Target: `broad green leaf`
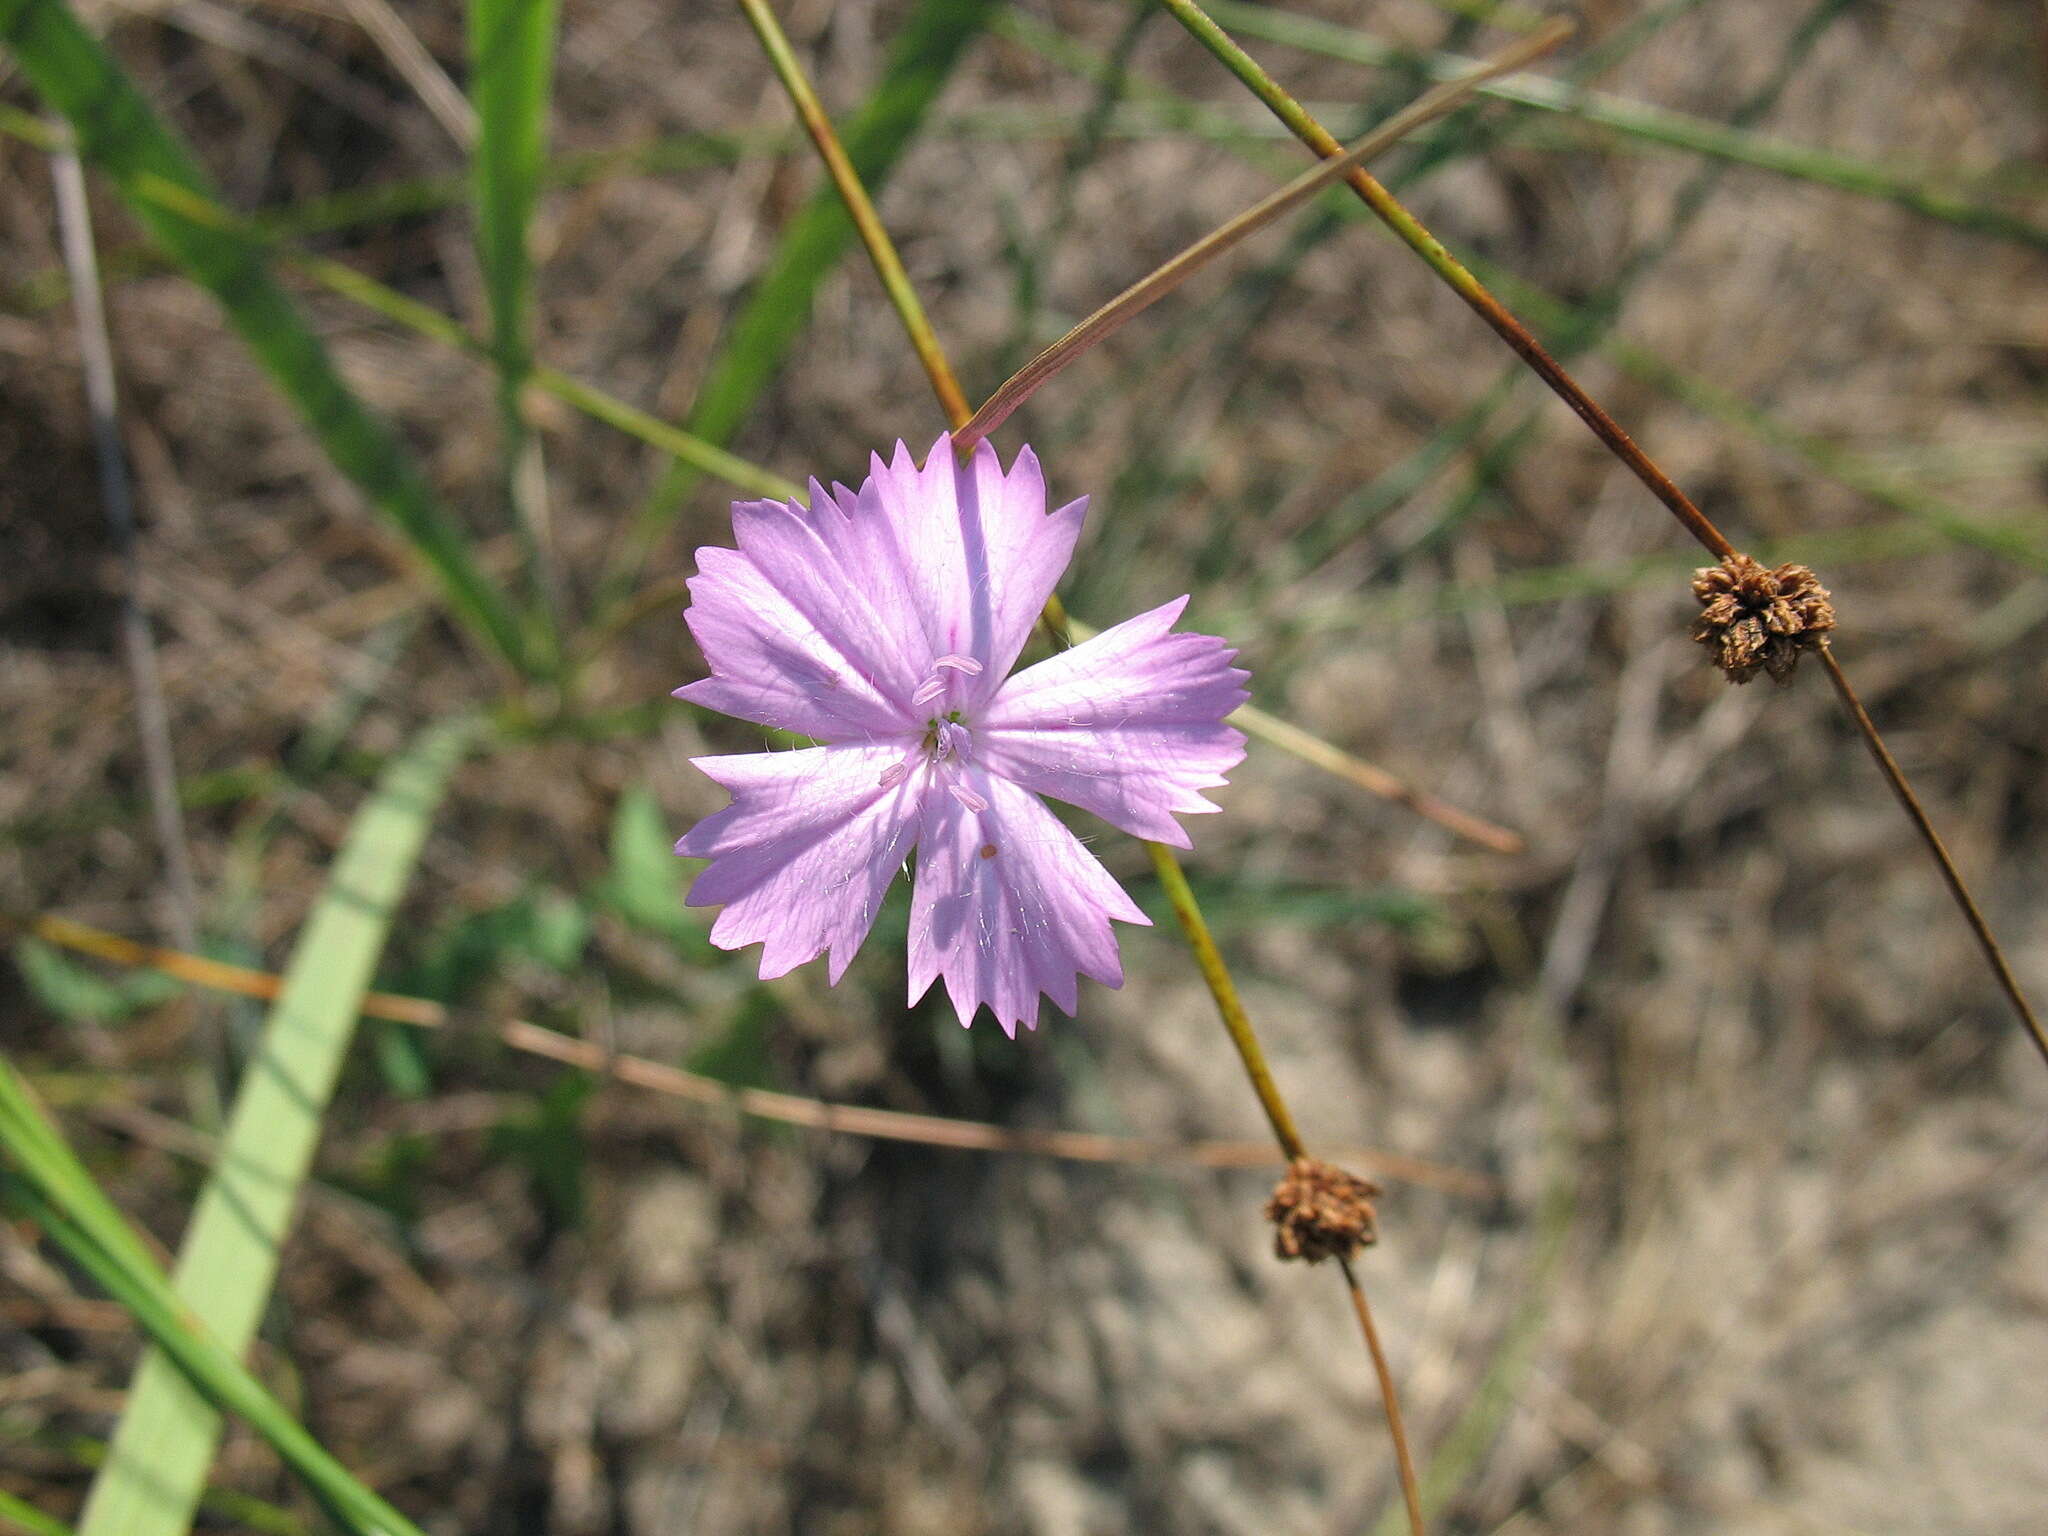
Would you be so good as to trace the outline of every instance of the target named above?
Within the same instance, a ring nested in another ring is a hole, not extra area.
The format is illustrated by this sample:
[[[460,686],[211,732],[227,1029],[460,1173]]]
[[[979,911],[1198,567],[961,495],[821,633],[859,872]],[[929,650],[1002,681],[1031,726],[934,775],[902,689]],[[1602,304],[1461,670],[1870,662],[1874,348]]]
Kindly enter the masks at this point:
[[[14,1065],[0,1056],[0,1207],[36,1222],[57,1246],[132,1316],[209,1405],[242,1418],[268,1442],[342,1529],[356,1536],[422,1536],[414,1525],[341,1466],[256,1380],[180,1300],[129,1222],[103,1193],[37,1105]]]
[[[431,728],[389,765],[354,822],[287,967],[283,987],[240,1086],[212,1173],[202,1191],[175,1270],[176,1292],[222,1346],[238,1355],[252,1339],[272,1288],[282,1246],[320,1134],[324,1113],[354,1033],[357,1013],[450,773],[475,736],[474,722],[464,720]],[[217,1444],[219,1417],[164,1352],[146,1355],[81,1521],[81,1536],[155,1536],[187,1530]]]
[[[443,509],[389,427],[362,404],[340,375],[322,342],[271,274],[261,242],[232,222],[197,217],[166,191],[209,206],[219,201],[197,161],[63,0],[0,0],[0,37],[40,93],[71,124],[81,156],[108,177],[137,217],[188,276],[211,291],[256,357],[304,419],[330,458],[400,531],[436,578],[452,611],[516,666],[525,664],[525,640],[516,612],[476,563],[465,535]]]
[[[620,797],[610,830],[611,869],[596,895],[629,924],[685,946],[700,959],[710,957],[703,923],[684,906],[684,883],[689,867],[673,853],[673,839],[653,794],[643,786],[633,786]]]

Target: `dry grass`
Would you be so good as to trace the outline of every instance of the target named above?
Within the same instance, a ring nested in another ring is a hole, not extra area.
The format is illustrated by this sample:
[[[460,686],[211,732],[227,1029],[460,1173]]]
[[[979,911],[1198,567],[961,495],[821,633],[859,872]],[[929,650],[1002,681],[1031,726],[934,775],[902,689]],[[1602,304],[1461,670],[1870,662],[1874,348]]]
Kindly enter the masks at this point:
[[[1147,317],[1060,381],[1020,419],[1060,491],[1097,495],[1070,604],[1099,623],[1192,588],[1195,619],[1236,636],[1268,708],[1529,834],[1528,858],[1478,854],[1281,756],[1252,757],[1194,859],[1298,1117],[1313,1140],[1382,1145],[1497,1173],[1497,1205],[1391,1185],[1364,1266],[1424,1448],[1495,1391],[1505,1417],[1467,1465],[1445,1531],[2021,1532],[2039,1528],[2048,1412],[2048,1084],[1818,678],[1730,690],[1687,640],[1686,556],[1642,490],[1526,383],[1484,441],[1533,410],[1538,434],[1468,506],[1469,454],[1312,565],[1297,557],[1323,514],[1421,445],[1500,378],[1506,354],[1420,267],[1364,226],[1311,217]],[[496,1131],[555,1079],[459,1032],[436,1051],[434,1095],[406,1101],[364,1067],[328,1140],[261,1363],[342,1456],[437,1531],[1287,1532],[1361,1529],[1393,1495],[1368,1374],[1337,1290],[1270,1263],[1260,1174],[1105,1170],[751,1130],[609,1086],[583,1106],[584,1219],[552,1209]],[[300,781],[190,810],[209,930],[248,959],[277,961],[313,894],[371,755],[497,681],[417,606],[394,551],[187,284],[145,271],[110,295],[175,744],[187,776],[277,764],[325,724],[347,736]],[[2048,302],[2038,255],[1839,193],[1736,170],[1626,302],[1630,339],[1975,516],[2039,508]],[[142,802],[68,309],[28,302],[59,257],[41,157],[7,143],[0,183],[0,627],[0,903],[147,936],[170,931]],[[2048,994],[2048,588],[2041,573],[1940,541],[1910,557],[1816,564],[1842,615],[1837,641],[2037,995]],[[1180,136],[1073,140],[940,132],[921,138],[879,202],[972,393],[1102,298],[1277,183],[1225,149]],[[900,955],[876,942],[841,989],[796,988],[767,1034],[777,1076],[803,1092],[942,1113],[1186,1137],[1257,1134],[1257,1110],[1166,930],[1127,939],[1128,985],[1014,1047],[899,1005]],[[190,3],[99,16],[244,207],[461,165],[454,143],[341,8]],[[543,210],[542,355],[674,416],[815,168],[799,151],[555,192]],[[1974,169],[2039,160],[2041,10],[1988,4],[1852,6],[1796,73],[1769,130],[1870,158]],[[653,736],[505,751],[467,769],[414,896],[419,932],[536,887],[576,892],[599,880],[617,792],[648,781],[679,829],[719,798],[683,759],[743,731],[676,711]],[[1448,242],[1584,297],[1663,231],[1693,159],[1506,143],[1419,186],[1414,204]],[[561,149],[784,124],[787,110],[738,15],[621,0],[567,8],[557,130]],[[170,1243],[194,1185],[178,1090],[191,1013],[173,1006],[102,1032],[59,1027],[8,980],[3,1024],[131,1211]],[[134,1339],[16,1234],[0,1239],[0,1484],[68,1512],[85,1482],[67,1437],[106,1431]],[[869,447],[941,426],[873,279],[855,257],[824,288],[808,339],[735,446],[786,473],[856,474]],[[1899,515],[1594,359],[1587,383],[1745,545],[1865,529]],[[479,527],[494,519],[491,385],[483,370],[309,294],[348,369]],[[680,1060],[740,987],[606,921],[574,978],[514,966],[480,1001],[605,1028],[618,1049]],[[1774,67],[1791,20],[1768,0],[1711,0],[1657,34],[1600,82],[1626,95],[1719,118]],[[563,567],[581,592],[661,465],[588,421],[544,417]],[[322,236],[322,247],[473,321],[483,301],[460,212]],[[840,110],[870,83],[897,12],[796,0],[784,17]],[[1007,39],[973,48],[943,107],[1090,110],[1092,88]],[[595,677],[597,706],[656,699],[697,666],[672,612],[617,645]],[[1230,82],[1162,17],[1137,35],[1132,71],[1244,114]],[[1399,99],[1365,72],[1256,46],[1308,101]],[[1426,897],[1427,921],[1394,926],[1270,896],[1289,891]],[[300,1508],[264,1453],[233,1440],[217,1481]],[[1373,31],[1423,45],[1444,36],[1441,12],[1412,0],[1372,8]],[[1031,14],[1106,49],[1122,10],[1039,0]],[[721,492],[702,488],[660,570],[725,534]],[[405,3],[398,13],[438,58],[461,57],[457,8]],[[1510,604],[1516,572],[1567,568],[1564,599]],[[1660,553],[1673,573],[1607,592],[1602,572]],[[1612,0],[1585,8],[1593,40],[1638,11]],[[1135,879],[1138,851],[1106,836],[1098,851]],[[402,1187],[406,1220],[361,1197]]]

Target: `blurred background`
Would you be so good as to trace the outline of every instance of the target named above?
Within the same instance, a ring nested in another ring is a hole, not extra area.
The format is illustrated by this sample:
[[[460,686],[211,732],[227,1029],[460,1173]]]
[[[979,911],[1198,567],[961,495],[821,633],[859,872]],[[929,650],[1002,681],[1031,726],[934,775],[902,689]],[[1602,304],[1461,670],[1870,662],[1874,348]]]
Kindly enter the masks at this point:
[[[87,170],[140,528],[132,566],[153,633],[189,883],[156,836],[122,607],[129,579],[99,485],[42,97],[0,52],[0,906],[14,926],[0,1037],[116,1201],[170,1252],[205,1173],[222,1091],[264,1008],[90,959],[21,927],[45,916],[279,970],[378,771],[431,723],[484,709],[493,724],[436,811],[375,983],[451,1006],[438,1030],[366,1019],[352,1045],[253,1360],[260,1375],[345,1462],[433,1532],[1299,1532],[1374,1529],[1396,1495],[1372,1377],[1333,1277],[1273,1262],[1260,1208],[1277,1170],[1086,1164],[776,1127],[507,1047],[508,1019],[730,1083],[957,1119],[1184,1142],[1261,1137],[1261,1117],[1172,926],[1122,931],[1128,982],[1015,1042],[902,999],[902,892],[845,981],[754,982],[754,955],[712,951],[667,844],[723,799],[685,760],[760,737],[666,698],[702,670],[679,617],[694,547],[727,541],[730,483],[677,471],[645,423],[556,390],[528,400],[534,444],[508,496],[498,383],[488,362],[342,290],[321,257],[483,335],[495,311],[470,205],[464,16],[453,0],[122,0],[81,14],[238,209],[278,242],[280,281],[497,582],[534,563],[507,504],[540,507],[541,581],[581,664],[570,685],[514,683],[280,392],[210,295],[165,260],[111,183]],[[1697,549],[1420,263],[1335,194],[1245,247],[1059,378],[997,437],[1039,450],[1055,499],[1095,498],[1065,600],[1098,626],[1190,591],[1189,624],[1238,644],[1259,706],[1527,839],[1503,854],[1257,742],[1187,861],[1307,1137],[1381,1180],[1382,1243],[1362,1259],[1445,1532],[2033,1532],[2048,1501],[2048,1080],[1819,674],[1731,689],[1686,638]],[[2048,7],[2016,0],[1590,0],[1582,6],[1217,4],[1214,14],[1342,136],[1419,94],[1437,56],[1495,49],[1542,11],[1580,23],[1533,88],[1422,132],[1379,167],[1745,549],[1815,565],[1842,615],[1836,644],[2037,997],[2048,993],[2048,281]],[[821,175],[751,31],[724,5],[567,0],[532,253],[533,350],[546,365],[783,476],[853,479],[899,436],[921,451],[945,425],[865,258],[820,211]],[[779,13],[830,109],[889,170],[879,205],[973,399],[1080,315],[1295,172],[1305,155],[1165,12],[1106,0],[788,0]],[[140,1351],[134,1326],[23,1222],[0,1231],[0,1490],[74,1519]],[[200,1528],[310,1533],[321,1517],[258,1439],[229,1430]],[[1096,826],[1091,845],[1150,911],[1166,909],[1139,847]]]

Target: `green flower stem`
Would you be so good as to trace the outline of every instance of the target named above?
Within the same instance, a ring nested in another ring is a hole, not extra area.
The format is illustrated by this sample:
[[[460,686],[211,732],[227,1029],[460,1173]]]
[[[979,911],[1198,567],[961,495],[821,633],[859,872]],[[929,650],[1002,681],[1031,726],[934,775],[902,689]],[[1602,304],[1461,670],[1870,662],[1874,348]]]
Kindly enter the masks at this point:
[[[949,421],[957,428],[971,415],[971,408],[930,324],[903,265],[822,104],[797,59],[787,37],[764,0],[739,0],[741,10],[757,35],[779,79],[819,153]]]
[[[1259,1038],[1173,849],[1156,842],[1143,843],[1215,1002],[1222,1020],[1282,1150],[1290,1161],[1308,1155],[1286,1102],[1271,1073]]]
[[[1281,1148],[1291,1164],[1308,1156],[1285,1099],[1271,1073],[1255,1028],[1174,851],[1160,842],[1143,842],[1224,1025]],[[1417,1478],[1394,1387],[1364,1293],[1347,1263],[1342,1270],[1378,1379],[1413,1536],[1424,1536]],[[822,112],[804,114],[841,193],[854,213],[857,227],[879,272],[903,271],[884,227],[876,218],[860,219],[858,208],[872,210],[844,155],[831,153],[832,129]],[[915,344],[921,335],[938,348],[906,279],[901,286],[898,310]],[[1047,602],[1042,620],[1057,644],[1071,644],[1071,629],[1063,607],[1054,595]],[[940,398],[956,430],[968,423],[964,400],[939,389]],[[776,26],[760,0],[739,0],[759,30]],[[801,83],[800,69],[784,41],[777,70]],[[932,380],[952,377],[942,358]],[[815,102],[805,82],[803,96]]]
[[[859,235],[931,377],[934,388],[953,428],[965,427],[973,416],[914,292],[888,234],[875,212],[773,13],[762,0],[739,0],[821,153],[825,166],[852,216]],[[1257,1036],[1227,967],[1172,850],[1155,842],[1143,843],[1162,879],[1198,966],[1283,1149],[1291,1159],[1303,1155],[1303,1145],[1285,1103],[1266,1066]],[[1056,641],[1070,637],[1067,617],[1056,596],[1049,599],[1042,619]]]

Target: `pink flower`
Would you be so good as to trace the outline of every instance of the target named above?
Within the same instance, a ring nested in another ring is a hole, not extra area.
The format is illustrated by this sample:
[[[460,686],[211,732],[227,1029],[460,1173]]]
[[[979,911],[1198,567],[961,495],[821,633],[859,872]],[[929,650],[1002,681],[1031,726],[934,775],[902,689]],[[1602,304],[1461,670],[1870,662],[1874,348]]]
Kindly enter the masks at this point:
[[[1148,923],[1118,884],[1039,799],[1041,793],[1079,807],[1138,837],[1189,847],[1176,816],[1217,810],[1200,796],[1243,758],[1244,736],[1222,722],[1247,697],[1233,651],[1216,638],[1170,632],[1188,599],[1172,601],[1014,675],[1009,672],[1070,558],[1085,515],[1085,497],[1048,515],[1039,463],[1026,447],[1006,474],[985,440],[963,467],[943,435],[920,469],[900,442],[890,464],[875,456],[859,492],[810,482],[809,503],[734,503],[735,549],[701,548],[687,620],[712,674],[676,692],[691,703],[822,742],[808,749],[698,758],[693,761],[733,798],[679,841],[676,852],[710,859],[688,895],[690,905],[723,905],[710,936],[723,949],[762,943],[761,977],[775,978],[827,951],[835,984],[867,936],[887,888],[915,848],[908,987],[913,1004],[940,975],[964,1025],[986,1004],[1007,1033],[1035,1026],[1041,992],[1072,1015],[1080,973],[1117,987],[1123,976],[1110,921]]]

